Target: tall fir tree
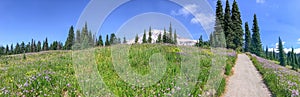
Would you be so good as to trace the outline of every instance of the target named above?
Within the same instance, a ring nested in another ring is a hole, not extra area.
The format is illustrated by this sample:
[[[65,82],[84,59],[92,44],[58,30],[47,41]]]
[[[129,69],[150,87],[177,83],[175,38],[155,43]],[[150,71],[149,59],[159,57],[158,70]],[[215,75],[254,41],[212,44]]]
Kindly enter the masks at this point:
[[[64,48],[67,50],[71,50],[73,45],[74,45],[75,42],[73,41],[75,41],[74,36],[74,29],[72,25],[69,30],[68,36],[66,41],[65,44]]]
[[[109,46],[110,44],[109,40],[109,36],[107,34],[106,37],[105,46]]]
[[[47,36],[43,44],[43,50],[46,51],[48,50],[48,41]]]
[[[99,46],[103,46],[103,40],[101,35],[100,34],[98,41]]]
[[[24,41],[22,41],[21,46],[21,53],[25,53],[25,49],[26,51],[25,47],[26,49]]]
[[[81,34],[80,30],[77,30],[76,33],[76,37],[75,42],[79,44],[81,40],[81,39],[80,35],[81,37],[80,33]]]
[[[123,44],[126,44],[127,42],[125,35],[123,38]]]
[[[251,34],[248,24],[248,22],[246,22],[245,25],[245,47],[244,51],[246,52],[250,52],[251,36]]]
[[[174,36],[173,41],[175,45],[176,45],[178,41],[177,40],[177,34],[176,29],[174,32]]]
[[[152,35],[151,26],[149,27],[148,38],[148,43],[152,43]]]
[[[6,44],[5,54],[8,55],[10,51],[9,48],[8,44],[7,46]]]
[[[285,54],[282,42],[281,38],[279,36],[278,52],[279,50],[279,58],[280,64],[281,66],[285,66]]]
[[[158,38],[156,42],[157,43],[162,43],[162,35],[163,34],[159,33]]]
[[[167,35],[167,37],[168,43],[172,43],[173,42],[172,35],[173,35],[172,32],[173,34],[172,30],[173,32],[172,25],[170,22],[169,31],[169,35]]]
[[[40,52],[41,50],[41,43],[42,42],[38,41],[37,46],[37,52]]]
[[[251,53],[253,53],[259,56],[261,56],[262,50],[262,45],[261,41],[259,28],[257,19],[256,14],[254,14],[254,18],[253,22],[252,33],[253,31],[251,42]]]
[[[139,39],[138,34],[136,34],[135,41],[136,45],[137,44]]]
[[[266,46],[265,54],[265,58],[269,59],[269,55],[268,46]]]
[[[212,34],[212,36],[210,40],[211,42],[211,46],[213,47],[222,48],[226,47],[226,43],[225,36],[223,28],[224,28],[224,20],[222,4],[221,0],[218,0],[217,3],[216,9],[216,13],[214,31]]]
[[[166,29],[164,27],[163,39],[163,43],[167,43],[167,36]]]
[[[147,43],[146,34],[146,30],[144,30],[143,38],[142,39],[142,43]]]
[[[223,27],[226,39],[226,44],[227,48],[231,49],[235,49],[236,48],[236,44],[234,43],[235,35],[235,34],[232,29],[233,25],[231,18],[231,12],[229,0],[226,0],[226,4],[224,18],[224,29]]]
[[[232,18],[231,16],[232,22],[233,24],[232,29],[234,33],[235,38],[234,39],[234,44],[236,45],[235,49],[238,50],[242,50],[243,44],[243,38],[244,34],[242,26],[242,21],[241,16],[238,5],[236,1],[237,0],[234,0],[232,7]]]

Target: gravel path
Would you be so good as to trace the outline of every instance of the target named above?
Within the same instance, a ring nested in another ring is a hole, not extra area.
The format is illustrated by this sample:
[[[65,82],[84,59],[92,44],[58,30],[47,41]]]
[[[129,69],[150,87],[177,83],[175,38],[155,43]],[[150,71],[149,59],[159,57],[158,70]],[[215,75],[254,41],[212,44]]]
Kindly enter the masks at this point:
[[[264,83],[261,76],[252,63],[248,56],[244,54],[239,54],[237,60],[236,64],[234,68],[234,74],[229,78],[228,83],[226,88],[226,92],[224,95],[224,97],[271,97],[270,93]]]

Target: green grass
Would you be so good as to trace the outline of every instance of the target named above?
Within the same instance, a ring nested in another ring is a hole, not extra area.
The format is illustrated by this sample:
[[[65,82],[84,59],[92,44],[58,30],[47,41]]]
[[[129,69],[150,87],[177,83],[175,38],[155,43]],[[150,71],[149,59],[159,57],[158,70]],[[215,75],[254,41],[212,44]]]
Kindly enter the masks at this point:
[[[255,66],[262,75],[265,82],[271,92],[273,97],[299,97],[300,83],[300,78],[299,73],[293,71],[288,69],[289,68],[282,67],[277,64],[273,63],[271,63],[265,60],[260,62],[256,57],[250,55],[252,61]],[[263,60],[262,58],[261,60]]]
[[[221,63],[227,63],[227,65],[234,62],[235,58],[230,58],[225,62],[219,60],[220,55],[215,55],[209,50],[192,47],[156,45],[148,44],[146,45],[133,45],[126,50],[129,53],[123,53],[123,48],[125,48],[129,45],[122,45],[110,47],[101,47],[78,51],[55,51],[33,54],[26,54],[26,58],[23,58],[23,54],[11,56],[2,56],[0,60],[0,96],[40,96],[80,96],[164,96],[196,96],[215,95],[219,96],[224,92],[225,86],[224,73],[219,73],[225,71],[225,64],[218,64]],[[219,63],[215,65],[211,65],[214,58],[218,59]],[[126,66],[129,68],[116,69],[118,66]],[[140,79],[137,77],[145,78],[148,80]],[[133,76],[130,74],[135,74],[139,76]],[[123,64],[118,64],[118,62],[125,63]],[[208,94],[208,92],[215,93],[213,94]],[[151,77],[147,79],[147,75]],[[126,60],[121,59],[126,58]]]

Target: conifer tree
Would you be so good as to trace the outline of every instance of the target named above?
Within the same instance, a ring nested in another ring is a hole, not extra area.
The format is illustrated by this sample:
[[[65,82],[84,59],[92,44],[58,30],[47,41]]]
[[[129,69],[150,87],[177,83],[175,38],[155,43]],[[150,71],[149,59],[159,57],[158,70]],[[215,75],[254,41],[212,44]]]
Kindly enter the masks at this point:
[[[178,41],[177,40],[177,33],[175,29],[174,34],[174,39],[173,37],[174,41],[173,41],[175,45],[176,45]]]
[[[5,54],[8,55],[10,51],[9,48],[8,44],[7,46],[6,44]]]
[[[115,34],[113,32],[110,37],[110,43],[109,41],[110,45],[117,44],[118,42],[118,40]]]
[[[230,5],[228,0],[226,0],[225,14],[224,17],[224,29],[223,27],[226,39],[226,44],[227,48],[234,49],[236,48],[236,46],[234,42],[235,36],[235,34],[232,29],[233,24],[231,18],[231,14]]]
[[[146,34],[146,30],[144,30],[143,38],[142,39],[142,43],[147,43]]]
[[[167,36],[166,29],[164,27],[163,39],[163,43],[167,43]]]
[[[74,29],[72,25],[69,30],[68,36],[66,41],[65,44],[64,48],[67,50],[71,50],[73,45],[74,45],[75,42],[73,41],[75,41],[74,36]]]
[[[272,55],[273,60],[277,59],[276,56],[275,50],[273,48]]]
[[[283,49],[283,46],[281,38],[279,36],[279,42],[278,46],[279,54],[279,58],[280,64],[281,66],[285,66],[285,53]]]
[[[76,33],[76,40],[75,40],[77,44],[78,42],[78,45],[81,41],[81,36],[80,38],[81,34],[80,36],[81,33],[80,30],[77,30]]]
[[[106,35],[106,37],[105,46],[109,46],[110,45],[109,38],[108,37],[110,36]]]
[[[254,14],[254,18],[253,22],[252,33],[253,31],[251,42],[251,49],[250,49],[252,53],[257,54],[255,55],[261,56],[262,50],[262,46],[260,36],[259,28],[257,19],[256,14]]]
[[[250,52],[251,36],[251,33],[249,29],[248,22],[246,22],[245,25],[245,47],[244,51],[246,52]]]
[[[47,36],[43,44],[43,49],[44,51],[48,50],[48,41]]]
[[[162,43],[162,35],[163,34],[159,33],[158,38],[156,42],[157,43]]]
[[[103,46],[103,40],[101,35],[100,34],[98,42],[98,46]]]
[[[20,46],[18,42],[15,47],[15,51],[14,54],[19,54],[20,52]]]
[[[40,52],[41,50],[41,43],[42,42],[38,41],[37,46],[37,52]]]
[[[13,54],[14,52],[13,43],[12,45],[11,43],[10,54]]]
[[[123,38],[123,44],[126,44],[127,42],[125,35]]]
[[[265,58],[269,59],[267,58],[269,58],[268,54],[269,56],[268,46],[266,46],[265,54]]]
[[[148,35],[149,33],[148,39],[148,43],[152,43],[152,34],[151,27],[150,25],[149,31]]]
[[[216,12],[216,17],[215,21],[214,32],[213,32],[210,40],[212,48],[213,47],[219,47],[217,48],[221,47],[220,48],[226,47],[226,43],[224,42],[226,42],[224,32],[223,30],[224,26],[224,21],[223,23],[224,19],[223,12],[222,4],[221,0],[219,0],[217,1]]]
[[[235,38],[234,39],[234,43],[236,46],[236,48],[234,49],[238,50],[242,50],[243,44],[243,39],[244,33],[242,27],[242,21],[241,16],[238,5],[236,1],[237,0],[234,0],[232,7],[232,18],[231,16],[232,22],[233,24],[232,29],[234,33]]]
[[[172,24],[170,22],[169,31],[169,35],[167,35],[168,44],[169,43],[173,44],[172,43],[173,41],[172,37],[173,33],[172,35],[173,31],[172,33],[173,28],[172,30]]]
[[[138,34],[136,34],[135,41],[136,45],[137,44],[139,39]]]
[[[24,53],[26,49],[25,50],[26,46],[25,48],[25,42],[24,44],[23,40],[20,46],[21,49],[21,53]]]

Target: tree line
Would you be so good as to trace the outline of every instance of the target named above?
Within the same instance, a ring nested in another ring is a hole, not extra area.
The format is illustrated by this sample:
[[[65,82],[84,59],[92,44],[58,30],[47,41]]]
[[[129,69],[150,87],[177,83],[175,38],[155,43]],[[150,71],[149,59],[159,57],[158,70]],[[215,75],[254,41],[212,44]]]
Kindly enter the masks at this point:
[[[281,66],[287,66],[287,65],[291,66],[293,70],[296,70],[300,68],[300,55],[295,52],[293,47],[292,50],[288,52],[285,52],[284,49],[282,41],[282,40],[279,36],[278,41],[278,48],[274,49],[271,51],[270,52],[268,46],[266,46],[264,57],[265,58],[271,60],[279,61]],[[276,54],[276,49],[279,52],[277,53]]]

